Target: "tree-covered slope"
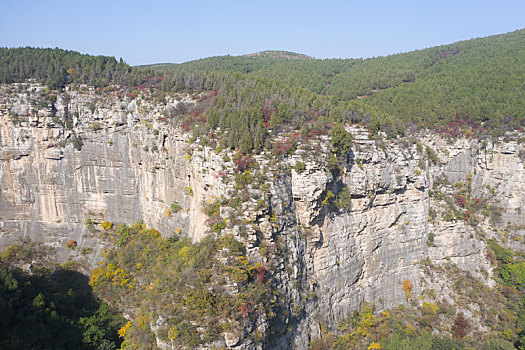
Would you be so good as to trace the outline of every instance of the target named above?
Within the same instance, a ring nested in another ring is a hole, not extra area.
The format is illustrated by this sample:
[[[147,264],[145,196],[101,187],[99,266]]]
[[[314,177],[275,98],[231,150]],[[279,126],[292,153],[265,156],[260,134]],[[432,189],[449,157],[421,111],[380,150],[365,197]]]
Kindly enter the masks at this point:
[[[368,105],[376,108],[371,110],[392,116],[394,121],[403,125],[419,122],[428,127],[444,126],[458,116],[474,121],[489,122],[485,127],[491,128],[500,126],[502,122],[517,128],[525,113],[524,83],[525,79],[525,29],[511,33],[466,41],[407,53],[361,60],[348,59],[316,60],[290,60],[279,58],[237,56],[225,56],[208,58],[177,65],[164,65],[152,68],[179,73],[192,74],[199,72],[213,72],[244,73],[238,79],[264,80],[269,84],[281,83],[292,89],[303,89],[316,94],[331,96],[332,106],[360,98]]]
[[[525,120],[525,31],[521,30],[508,34],[473,40],[421,51],[419,57],[430,56],[431,61],[427,58],[428,67],[424,68],[423,59],[418,68],[411,71],[412,76],[399,76],[397,82],[394,80],[383,86],[379,85],[378,89],[387,89],[377,93],[367,102],[385,112],[399,118],[407,119],[413,122],[421,122],[425,125],[440,125],[444,122],[451,121],[455,116],[460,115],[482,122],[488,122],[487,127],[496,127],[501,124],[516,123],[515,128]],[[401,78],[414,82],[398,82]],[[375,67],[372,71],[378,71]]]
[[[125,324],[124,319],[113,311],[108,305],[97,298],[88,284],[86,276],[76,271],[74,264],[59,265],[51,261],[53,253],[49,247],[27,241],[10,246],[0,253],[0,349],[81,349],[85,350],[96,349],[116,349],[122,342],[117,331]],[[20,269],[18,265],[31,263],[31,272]]]
[[[149,71],[143,71],[125,64],[122,60],[118,61],[113,57],[82,54],[74,51],[58,49],[24,47],[26,48],[0,48],[0,83],[7,83],[22,82],[27,79],[33,79],[45,82],[51,89],[62,88],[69,83],[80,83],[89,84],[96,87],[104,87],[110,84],[118,84],[122,86],[132,86],[142,83]]]
[[[373,132],[380,130],[392,135],[401,134],[409,127],[414,126],[449,132],[453,136],[464,134],[480,136],[489,133],[500,136],[504,131],[522,128],[525,122],[525,29],[511,33],[466,41],[407,53],[368,59],[289,59],[304,55],[269,50],[258,55],[212,57],[180,64],[162,64],[133,68],[110,57],[82,55],[73,51],[28,48],[0,50],[0,82],[9,83],[31,78],[46,82],[52,88],[59,88],[70,82],[90,84],[99,88],[114,84],[129,91],[150,87],[161,102],[163,94],[183,90],[191,92],[213,91],[216,96],[206,108],[198,112],[205,125],[200,125],[196,134],[206,135],[212,129],[233,130],[228,136],[218,134],[224,147],[262,150],[268,130],[278,131],[283,127],[291,127],[304,133],[324,133],[334,122],[363,123]],[[183,123],[190,125],[196,116],[187,116]]]

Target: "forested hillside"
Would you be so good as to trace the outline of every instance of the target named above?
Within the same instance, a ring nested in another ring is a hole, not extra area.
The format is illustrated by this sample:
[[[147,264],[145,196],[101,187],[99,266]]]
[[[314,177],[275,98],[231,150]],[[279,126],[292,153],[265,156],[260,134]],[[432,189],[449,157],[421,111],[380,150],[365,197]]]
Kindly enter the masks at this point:
[[[22,82],[29,78],[44,82],[52,89],[59,89],[70,83],[88,84],[95,87],[105,87],[111,84],[117,84],[127,87],[139,85],[145,81],[145,77],[149,72],[134,68],[124,63],[122,59],[118,62],[114,57],[100,56],[93,56],[79,53],[74,51],[58,49],[45,49],[27,47],[23,48],[0,48],[0,83]]]
[[[180,64],[162,64],[133,68],[110,57],[81,55],[75,52],[56,49],[0,49],[0,82],[9,83],[31,78],[46,82],[52,88],[60,88],[69,83],[85,83],[101,88],[114,84],[131,92],[146,88],[157,88],[154,93],[161,100],[164,93],[185,90],[190,92],[209,91],[217,95],[209,107],[199,112],[198,120],[204,118],[206,124],[195,129],[196,136],[208,134],[211,129],[232,130],[230,134],[221,136],[221,146],[239,148],[245,151],[263,149],[268,131],[290,126],[305,135],[326,133],[334,122],[363,123],[373,132],[381,130],[392,136],[402,134],[408,127],[429,128],[455,136],[464,135],[500,135],[506,131],[522,128],[525,123],[525,29],[512,33],[465,41],[408,53],[368,59],[289,59],[304,56],[276,51],[267,51],[258,55],[212,57]],[[183,124],[192,125],[196,116],[192,116]]]
[[[245,73],[235,78],[261,81],[273,87],[282,83],[287,89],[284,95],[292,95],[296,100],[298,96],[310,93],[326,97],[329,102],[325,107],[337,116],[339,111],[365,111],[379,118],[379,123],[400,125],[402,129],[413,124],[437,129],[445,127],[456,118],[472,123],[475,133],[487,129],[499,135],[503,123],[509,129],[522,127],[525,113],[525,99],[523,85],[525,78],[525,30],[520,30],[512,33],[467,41],[396,55],[367,59],[350,59],[308,60],[300,61],[281,58],[233,56],[214,57],[177,65],[159,65],[151,67],[160,70],[189,74],[200,72],[216,72]],[[311,108],[311,103],[299,103],[303,110]],[[348,105],[352,100],[356,104]]]
[[[47,246],[27,241],[23,241],[2,251],[0,255],[0,329],[0,349],[114,349],[120,345],[122,341],[116,333],[125,323],[123,318],[117,314],[105,303],[100,301],[93,293],[89,286],[87,277],[77,271],[74,261],[60,265],[52,261],[53,250]],[[31,265],[31,273],[20,268],[21,264]]]

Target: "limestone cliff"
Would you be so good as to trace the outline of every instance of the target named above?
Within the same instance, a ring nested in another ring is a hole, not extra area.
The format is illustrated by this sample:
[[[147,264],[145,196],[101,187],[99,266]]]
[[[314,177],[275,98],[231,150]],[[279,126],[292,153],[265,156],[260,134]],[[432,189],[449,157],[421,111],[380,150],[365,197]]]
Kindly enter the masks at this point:
[[[524,250],[525,216],[520,212],[525,203],[524,146],[520,135],[509,135],[508,140],[488,141],[462,139],[451,142],[430,133],[418,136],[418,141],[399,138],[395,140],[370,139],[367,131],[358,127],[347,128],[354,138],[353,148],[336,174],[330,170],[326,161],[330,146],[330,139],[324,136],[308,144],[299,143],[297,151],[277,158],[269,154],[253,155],[252,176],[260,176],[260,183],[239,184],[233,173],[235,152],[215,150],[190,138],[164,113],[168,107],[177,104],[175,98],[164,105],[151,101],[110,96],[101,97],[90,91],[69,91],[39,109],[33,101],[42,87],[36,84],[7,93],[7,86],[2,86],[3,108],[0,120],[0,246],[4,247],[24,237],[56,247],[58,260],[84,259],[88,270],[96,263],[103,248],[112,242],[91,233],[89,226],[105,221],[131,223],[140,220],[168,235],[183,234],[198,240],[209,231],[201,205],[217,198],[245,197],[238,208],[224,207],[219,215],[229,223],[225,229],[247,245],[251,260],[273,265],[272,273],[286,311],[272,322],[261,320],[258,329],[269,337],[268,346],[275,348],[306,348],[311,337],[320,334],[322,324],[332,328],[365,300],[374,303],[379,310],[406,302],[407,297],[402,285],[405,279],[413,283],[412,295],[423,296],[430,289],[453,301],[455,293],[446,277],[431,275],[421,265],[426,261],[438,266],[451,263],[481,280],[488,286],[493,285],[491,264],[487,257],[486,238],[494,238],[513,249]],[[240,334],[228,334],[223,345],[233,348],[256,348]],[[483,205],[487,215],[466,212],[461,199],[466,196]],[[75,251],[65,247],[67,240],[76,240],[78,247]],[[188,96],[178,96],[185,104],[198,103]],[[464,306],[465,312],[477,309],[474,304]],[[342,198],[346,198],[344,205],[335,205]],[[175,202],[181,209],[169,210]],[[294,166],[299,162],[304,163],[304,169]]]
[[[218,157],[208,150],[192,161],[191,152],[187,154],[188,136],[157,119],[163,117],[158,107],[149,104],[115,98],[100,98],[92,92],[81,93],[74,91],[59,96],[51,109],[47,104],[42,108],[34,107],[35,96],[43,87],[35,85],[26,88],[34,94],[21,93],[4,97],[4,105],[9,107],[12,115],[20,116],[20,121],[13,121],[5,109],[0,122],[0,234],[2,247],[24,238],[45,242],[57,248],[59,260],[78,256],[79,251],[88,247],[100,252],[101,240],[90,235],[85,223],[90,220],[96,224],[104,221],[132,223],[139,220],[168,234],[180,231],[198,239],[204,234],[204,215],[201,210],[201,202],[219,192],[222,185],[214,175]],[[79,244],[76,252],[63,248],[70,238]],[[165,211],[174,203],[180,204],[181,210],[173,213]],[[82,146],[75,148],[74,139],[81,139]],[[89,260],[91,267],[97,259],[98,254]],[[182,97],[186,103],[195,103],[187,97]],[[72,123],[65,128],[65,122]]]

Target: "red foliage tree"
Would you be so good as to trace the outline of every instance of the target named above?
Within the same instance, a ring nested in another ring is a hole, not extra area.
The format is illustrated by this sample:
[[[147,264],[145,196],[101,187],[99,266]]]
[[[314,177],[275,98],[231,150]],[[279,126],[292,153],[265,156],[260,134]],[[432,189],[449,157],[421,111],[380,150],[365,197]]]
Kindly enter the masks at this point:
[[[491,265],[495,265],[496,261],[494,254],[489,250],[486,254],[486,258],[489,260]]]
[[[250,157],[246,156],[242,156],[235,160],[235,171],[242,173],[243,172],[251,168],[252,160]]]
[[[277,113],[277,109],[276,108],[272,106],[267,102],[262,108],[264,119],[265,122],[268,122],[272,114]]]
[[[257,267],[255,271],[255,278],[258,283],[261,284],[263,283],[267,273],[267,269],[263,266],[262,265],[258,267]]]
[[[467,201],[466,197],[462,195],[456,194],[453,195],[453,196],[456,202],[460,207],[465,208]]]
[[[469,327],[469,325],[468,320],[462,315],[464,314],[459,314],[456,318],[454,322],[454,326],[452,328],[453,333],[454,337],[461,339],[465,336]]]
[[[277,155],[282,155],[288,153],[292,148],[292,147],[288,139],[287,140],[277,141],[275,142],[273,146],[274,152]]]
[[[253,309],[252,305],[248,302],[246,302],[238,308],[240,315],[243,319],[247,318],[253,310]]]
[[[220,178],[222,179],[228,176],[228,174],[229,174],[227,170],[221,170],[221,172],[220,170],[216,176],[216,178]]]

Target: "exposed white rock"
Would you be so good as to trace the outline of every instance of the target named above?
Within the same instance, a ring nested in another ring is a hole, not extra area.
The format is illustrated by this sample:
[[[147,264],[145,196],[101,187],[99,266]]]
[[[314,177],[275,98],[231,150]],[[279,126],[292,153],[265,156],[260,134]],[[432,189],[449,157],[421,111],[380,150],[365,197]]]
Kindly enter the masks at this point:
[[[515,141],[485,142],[462,139],[452,143],[428,132],[417,139],[436,153],[437,165],[413,144],[408,145],[401,139],[391,141],[369,140],[367,130],[355,126],[347,128],[354,136],[354,146],[338,179],[334,178],[324,161],[331,140],[324,136],[318,141],[321,154],[309,154],[303,150],[283,159],[279,165],[292,171],[271,171],[272,163],[264,153],[253,157],[257,164],[266,168],[268,190],[244,188],[250,199],[241,204],[243,211],[238,224],[225,230],[244,242],[250,258],[263,262],[261,242],[283,247],[283,256],[275,257],[274,277],[289,309],[301,300],[301,317],[293,320],[295,332],[286,333],[286,326],[275,340],[275,348],[307,348],[310,336],[320,335],[320,322],[333,328],[364,300],[372,301],[379,310],[407,302],[402,287],[404,279],[414,283],[413,294],[419,296],[424,289],[434,289],[453,305],[455,296],[440,276],[428,276],[418,267],[421,261],[428,260],[437,265],[452,263],[491,286],[494,282],[485,244],[478,236],[480,229],[489,237],[501,238],[496,230],[489,230],[488,219],[477,228],[460,221],[429,220],[430,207],[441,217],[446,209],[442,200],[429,196],[439,178],[445,176],[451,184],[469,179],[473,198],[489,197],[501,207],[501,226],[512,225],[515,237],[505,243],[515,249],[524,249],[525,193],[524,146]],[[68,102],[62,96],[57,100],[58,120],[45,110],[33,111],[26,97],[10,101],[10,107],[20,115],[30,114],[16,127],[4,110],[0,116],[0,248],[27,237],[57,247],[58,259],[79,258],[82,247],[92,247],[95,252],[88,264],[94,265],[106,243],[91,234],[84,224],[85,220],[133,223],[139,219],[169,236],[178,230],[196,240],[203,238],[209,229],[201,206],[218,198],[227,198],[232,187],[232,162],[233,152],[218,154],[211,148],[189,143],[189,136],[163,119],[164,108],[148,103],[110,98],[100,99],[93,94],[70,91]],[[323,204],[329,190],[336,194],[346,185],[351,198],[345,209]],[[224,333],[224,344],[230,348],[256,348],[242,334]],[[71,130],[60,126],[66,104],[73,117]],[[64,245],[71,238],[79,243],[76,251],[67,250]],[[261,319],[256,326],[261,333],[268,332],[268,323]],[[74,134],[84,141],[81,151],[73,147]],[[227,220],[232,213],[231,208],[220,208],[220,217]],[[166,211],[176,201],[183,209],[177,213]],[[305,171],[298,172],[292,168],[299,161],[305,162]],[[445,195],[451,197],[455,187],[451,185],[443,189]],[[475,315],[477,306],[471,305],[465,311]],[[181,101],[193,103],[188,95]],[[170,101],[173,109],[179,101]],[[167,342],[158,344],[169,349]]]

